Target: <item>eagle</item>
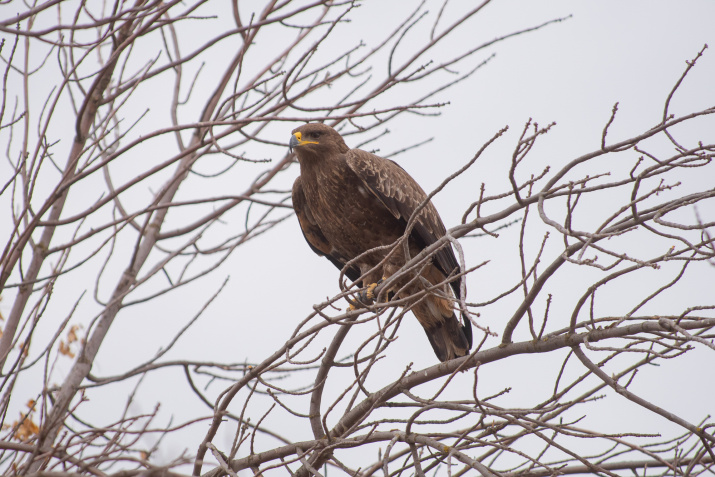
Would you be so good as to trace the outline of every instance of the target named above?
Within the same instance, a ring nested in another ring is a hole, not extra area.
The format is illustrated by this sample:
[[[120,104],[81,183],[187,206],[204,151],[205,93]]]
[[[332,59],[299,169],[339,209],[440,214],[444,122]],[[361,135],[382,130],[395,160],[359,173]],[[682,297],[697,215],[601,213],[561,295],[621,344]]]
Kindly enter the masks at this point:
[[[359,149],[350,149],[336,130],[322,123],[308,123],[293,130],[289,145],[291,151],[295,151],[300,167],[300,174],[292,187],[292,203],[303,234],[309,246],[315,253],[328,259],[351,280],[367,290],[362,296],[371,301],[376,286],[399,270],[406,263],[403,246],[390,247],[405,234],[409,219],[428,196],[410,175],[395,162]],[[450,243],[446,242],[420,270],[397,280],[389,291],[400,299],[419,294],[409,306],[423,328],[438,359],[444,361],[467,355],[472,345],[471,321],[462,313],[462,324],[454,314],[455,297],[460,298],[459,274],[461,270]],[[410,258],[446,235],[445,227],[435,207],[430,200],[419,213],[408,238]]]

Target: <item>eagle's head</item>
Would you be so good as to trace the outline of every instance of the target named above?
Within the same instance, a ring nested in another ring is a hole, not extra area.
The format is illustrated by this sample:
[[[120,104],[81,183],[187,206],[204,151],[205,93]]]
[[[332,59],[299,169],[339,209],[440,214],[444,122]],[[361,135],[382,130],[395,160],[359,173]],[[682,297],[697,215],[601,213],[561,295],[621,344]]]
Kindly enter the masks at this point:
[[[299,158],[318,157],[326,157],[344,153],[349,150],[339,133],[329,126],[321,123],[308,123],[293,130],[289,145],[292,152],[294,149]]]

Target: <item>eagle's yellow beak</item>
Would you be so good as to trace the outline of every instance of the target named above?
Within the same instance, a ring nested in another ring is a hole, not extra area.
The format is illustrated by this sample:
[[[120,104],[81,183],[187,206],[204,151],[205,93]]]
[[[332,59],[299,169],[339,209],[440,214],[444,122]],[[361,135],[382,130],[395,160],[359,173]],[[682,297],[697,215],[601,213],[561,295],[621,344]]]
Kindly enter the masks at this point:
[[[300,132],[295,132],[291,137],[290,141],[289,142],[289,148],[292,153],[293,148],[299,146],[301,146],[307,144],[318,144],[318,142],[314,141],[303,141],[302,138],[302,133]]]

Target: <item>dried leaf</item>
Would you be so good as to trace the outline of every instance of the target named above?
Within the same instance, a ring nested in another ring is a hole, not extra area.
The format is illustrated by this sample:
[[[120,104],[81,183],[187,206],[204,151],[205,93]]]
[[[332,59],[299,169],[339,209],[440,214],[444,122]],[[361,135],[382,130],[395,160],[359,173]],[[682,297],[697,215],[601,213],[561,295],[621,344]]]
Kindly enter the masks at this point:
[[[80,325],[72,325],[68,331],[67,336],[67,340],[69,345],[70,344],[78,341],[77,333],[81,327]]]
[[[75,355],[71,350],[69,345],[64,342],[64,341],[60,340],[59,346],[59,350],[60,354],[73,358],[75,357]]]
[[[22,422],[18,427],[14,435],[15,439],[22,441],[27,441],[36,436],[39,432],[39,427],[34,422],[31,418],[24,414],[21,414],[22,418]]]

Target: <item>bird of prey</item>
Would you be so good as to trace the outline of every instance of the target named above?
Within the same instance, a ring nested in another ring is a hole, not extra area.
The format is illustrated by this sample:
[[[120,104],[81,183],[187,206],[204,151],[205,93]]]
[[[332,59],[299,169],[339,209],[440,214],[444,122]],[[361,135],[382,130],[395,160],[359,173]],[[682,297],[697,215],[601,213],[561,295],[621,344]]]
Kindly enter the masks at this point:
[[[305,239],[315,253],[328,259],[349,278],[368,288],[368,299],[377,284],[397,272],[405,263],[403,246],[388,247],[405,234],[407,223],[418,207],[428,196],[410,175],[395,162],[358,149],[350,149],[336,130],[322,123],[308,123],[293,130],[289,145],[294,150],[300,165],[300,174],[292,188],[293,205]],[[468,354],[472,341],[471,323],[463,313],[461,324],[454,313],[454,297],[460,298],[459,276],[446,283],[448,278],[460,272],[451,244],[447,242],[421,270],[421,278],[414,272],[397,281],[390,289],[401,299],[422,292],[411,309],[426,333],[433,350],[441,362]],[[408,239],[410,256],[413,257],[445,235],[445,227],[434,205],[429,201],[420,212]],[[347,269],[346,263],[358,257]]]

